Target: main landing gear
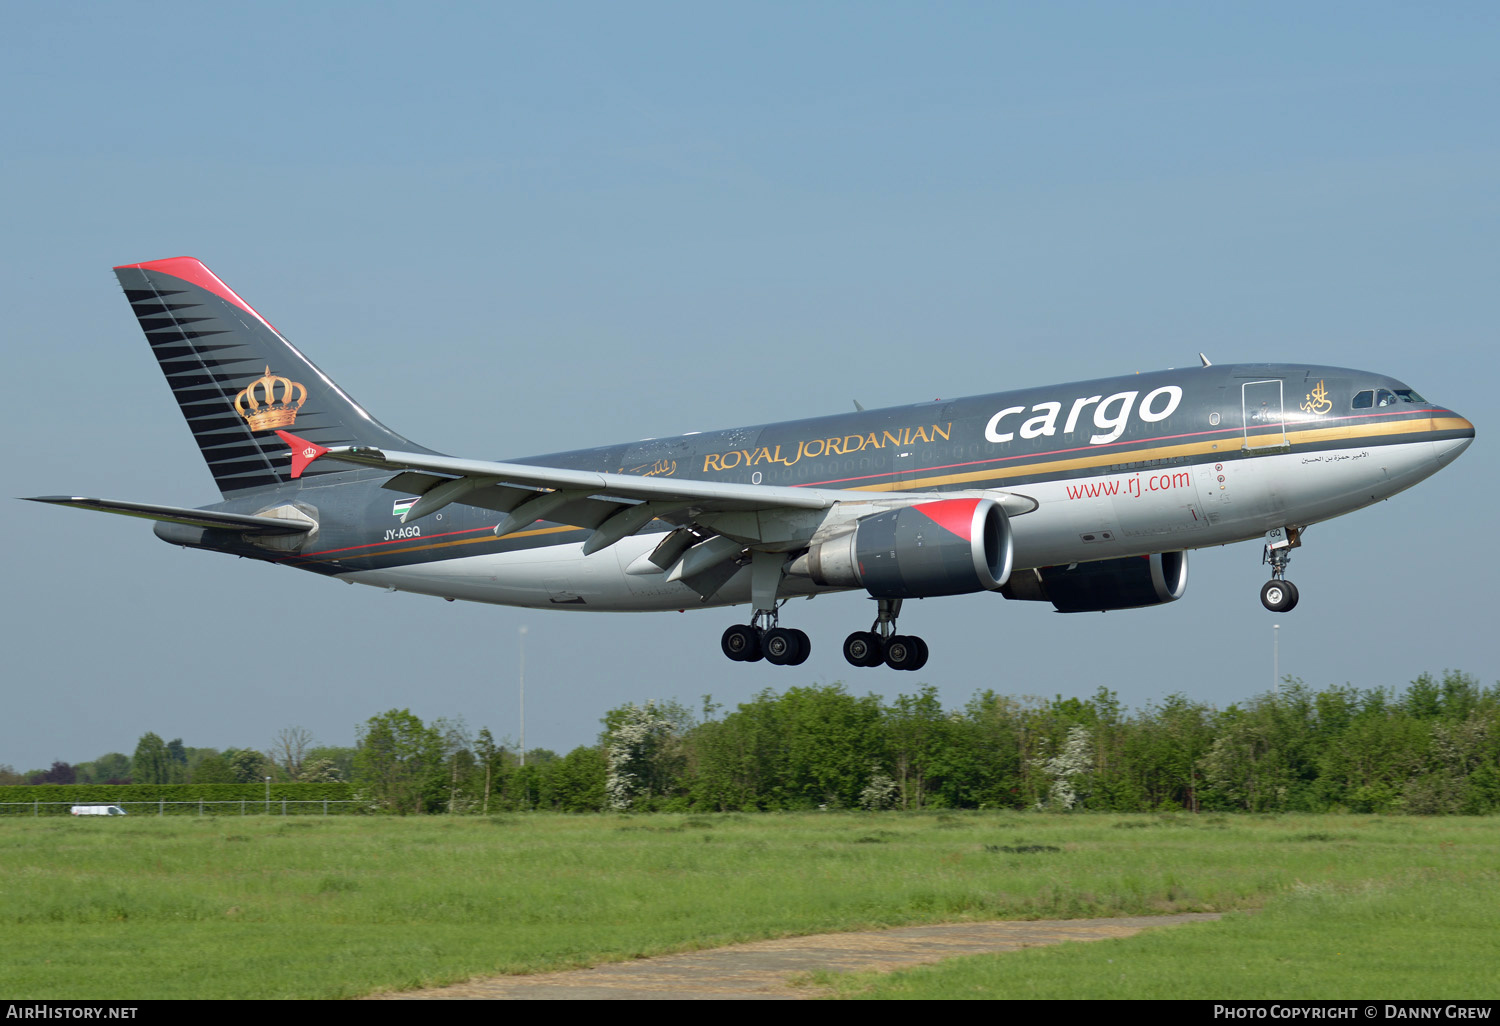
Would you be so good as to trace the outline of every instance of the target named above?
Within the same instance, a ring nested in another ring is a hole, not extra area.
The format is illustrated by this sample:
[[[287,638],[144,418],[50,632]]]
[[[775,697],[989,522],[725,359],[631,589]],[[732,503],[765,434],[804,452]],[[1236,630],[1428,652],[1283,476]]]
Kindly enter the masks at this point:
[[[879,611],[870,631],[853,633],[844,640],[843,653],[849,664],[861,667],[872,667],[884,664],[894,669],[915,671],[923,667],[928,660],[929,650],[925,641],[917,636],[895,634],[896,620],[901,608],[901,599],[878,599]],[[726,629],[721,638],[721,649],[730,660],[752,662],[763,660],[776,665],[800,665],[810,655],[810,640],[802,630],[778,627],[776,610],[757,610],[750,624],[735,624]]]
[[[926,643],[919,637],[894,633],[901,606],[902,600],[880,598],[878,602],[877,618],[869,631],[852,633],[844,641],[843,652],[847,662],[858,667],[873,667],[884,663],[893,669],[916,671],[926,664],[930,652]]]
[[[778,609],[785,600],[777,596],[786,558],[782,552],[752,551],[750,559],[752,619],[748,625],[734,625],[725,630],[721,640],[721,649],[727,657],[736,661],[756,662],[763,658],[774,665],[799,665],[809,657],[811,645],[808,637],[802,630],[779,628]]]
[[[1288,612],[1297,605],[1299,598],[1298,588],[1292,582],[1285,580],[1285,570],[1291,559],[1291,549],[1300,546],[1300,528],[1275,529],[1267,533],[1263,561],[1271,566],[1272,579],[1262,586],[1260,594],[1261,601],[1265,608],[1273,612]]]
[[[788,629],[777,626],[777,612],[757,611],[750,625],[735,624],[725,630],[721,640],[721,649],[730,660],[753,662],[763,659],[775,665],[799,665],[807,659],[810,653],[810,640],[805,632],[797,629]]]
[[[778,609],[785,602],[777,596],[785,559],[781,553],[751,551],[751,604],[754,611],[750,624],[735,624],[726,629],[721,638],[721,649],[730,660],[752,662],[762,659],[776,665],[800,665],[810,655],[810,640],[802,630],[781,628],[778,622]],[[870,631],[851,634],[844,642],[844,656],[854,666],[875,666],[884,663],[894,669],[918,670],[928,661],[928,647],[921,638],[894,633],[901,606],[901,599],[879,598],[877,618]]]

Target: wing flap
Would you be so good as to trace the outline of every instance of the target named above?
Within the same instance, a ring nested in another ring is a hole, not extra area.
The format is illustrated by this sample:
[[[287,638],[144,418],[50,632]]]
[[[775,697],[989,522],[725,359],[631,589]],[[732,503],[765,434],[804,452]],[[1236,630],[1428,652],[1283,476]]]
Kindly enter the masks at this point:
[[[549,513],[548,520],[591,529],[598,527],[615,514],[633,505],[625,501],[607,498],[584,497],[563,503]],[[493,484],[479,486],[465,492],[454,501],[503,513],[510,513],[527,500],[544,493],[536,489]],[[383,488],[409,495],[424,496],[439,486],[460,479],[413,471],[404,471],[382,484]]]

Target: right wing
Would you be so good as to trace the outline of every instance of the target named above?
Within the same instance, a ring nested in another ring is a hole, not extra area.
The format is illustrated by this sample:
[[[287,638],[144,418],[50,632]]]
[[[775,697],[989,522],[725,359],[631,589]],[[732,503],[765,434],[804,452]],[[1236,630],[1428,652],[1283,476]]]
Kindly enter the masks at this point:
[[[204,528],[226,530],[255,535],[281,535],[307,533],[314,526],[310,521],[212,511],[181,507],[71,496],[28,497],[26,501],[34,501]]]

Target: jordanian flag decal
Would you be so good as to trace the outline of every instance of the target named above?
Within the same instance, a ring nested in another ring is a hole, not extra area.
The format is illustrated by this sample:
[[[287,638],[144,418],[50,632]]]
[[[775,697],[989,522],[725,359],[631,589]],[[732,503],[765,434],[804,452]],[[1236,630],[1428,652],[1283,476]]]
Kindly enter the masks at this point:
[[[417,501],[417,497],[409,497],[395,500],[393,507],[393,516],[399,517],[405,514]]]

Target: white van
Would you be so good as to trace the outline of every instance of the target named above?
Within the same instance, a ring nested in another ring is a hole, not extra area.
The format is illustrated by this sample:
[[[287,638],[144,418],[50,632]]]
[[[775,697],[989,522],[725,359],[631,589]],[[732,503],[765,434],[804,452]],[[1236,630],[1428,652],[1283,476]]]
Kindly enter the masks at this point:
[[[98,815],[121,816],[128,814],[117,805],[75,805],[70,808],[73,816],[86,815]]]

